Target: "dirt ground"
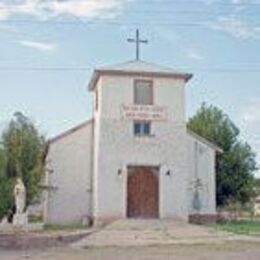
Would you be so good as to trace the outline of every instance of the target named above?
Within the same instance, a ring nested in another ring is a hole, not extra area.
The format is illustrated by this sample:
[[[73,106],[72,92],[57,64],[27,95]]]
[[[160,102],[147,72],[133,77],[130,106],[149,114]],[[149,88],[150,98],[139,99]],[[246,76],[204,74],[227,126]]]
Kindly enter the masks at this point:
[[[109,247],[85,249],[73,249],[69,247],[55,248],[38,251],[11,251],[13,250],[6,251],[0,249],[0,260],[21,260],[25,259],[34,260],[86,260],[90,259],[99,260],[103,259],[110,260],[120,259],[125,260],[132,260],[139,259],[143,260],[182,259],[201,259],[205,260],[226,259],[230,260],[234,259],[239,260],[253,259],[260,260],[260,243],[239,243],[229,242],[228,244],[208,245],[171,246],[149,247],[131,247],[123,248]]]

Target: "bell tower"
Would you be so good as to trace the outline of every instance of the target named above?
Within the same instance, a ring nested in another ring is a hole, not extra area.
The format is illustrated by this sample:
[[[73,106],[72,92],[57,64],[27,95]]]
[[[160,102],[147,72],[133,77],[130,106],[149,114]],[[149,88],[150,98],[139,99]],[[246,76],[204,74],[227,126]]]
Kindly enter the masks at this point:
[[[88,89],[93,92],[94,100],[94,142],[93,183],[93,216],[96,222],[102,222],[120,218],[125,218],[133,215],[142,217],[151,214],[159,218],[178,217],[184,219],[188,218],[187,193],[187,180],[188,176],[187,161],[187,141],[185,117],[185,83],[191,79],[192,75],[180,72],[154,64],[145,62],[140,60],[140,44],[148,41],[140,39],[139,31],[136,31],[136,39],[127,40],[136,43],[136,60],[116,65],[97,68],[93,73]],[[151,192],[151,207],[145,204],[146,199],[141,199],[143,191],[149,182],[155,188]],[[144,185],[137,186],[128,184],[143,179]],[[128,205],[133,201],[143,201],[143,205]],[[140,198],[130,197],[138,193]],[[137,174],[136,177],[130,178],[130,174]],[[159,212],[152,212],[151,208],[155,209]],[[148,177],[156,174],[156,178]],[[130,207],[132,211],[130,215],[128,211]],[[139,190],[133,191],[135,187]]]

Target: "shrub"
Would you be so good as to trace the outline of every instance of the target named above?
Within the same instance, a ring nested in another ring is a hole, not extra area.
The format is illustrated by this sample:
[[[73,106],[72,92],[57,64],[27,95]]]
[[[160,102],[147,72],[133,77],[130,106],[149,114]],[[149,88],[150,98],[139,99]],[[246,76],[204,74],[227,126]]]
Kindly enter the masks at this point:
[[[13,213],[12,211],[14,207],[13,190],[15,180],[13,179],[8,178],[4,176],[0,177],[0,221],[3,217],[8,216],[8,217]]]

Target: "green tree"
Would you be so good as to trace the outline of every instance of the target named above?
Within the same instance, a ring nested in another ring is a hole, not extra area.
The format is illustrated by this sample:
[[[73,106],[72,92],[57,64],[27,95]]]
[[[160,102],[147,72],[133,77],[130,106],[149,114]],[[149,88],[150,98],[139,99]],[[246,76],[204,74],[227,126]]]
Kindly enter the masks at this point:
[[[17,177],[21,177],[25,185],[27,192],[26,197],[27,201],[26,202],[27,206],[41,193],[40,184],[44,171],[44,162],[46,150],[46,143],[43,136],[39,134],[38,130],[36,128],[29,118],[25,117],[23,114],[18,112],[19,113],[15,113],[14,117],[9,124],[7,128],[4,132],[2,138],[3,148],[6,156],[5,177],[9,180],[13,180]]]
[[[220,206],[226,205],[231,199],[243,203],[248,202],[253,194],[254,177],[253,176],[254,171],[257,170],[256,164],[255,155],[250,146],[246,143],[239,140],[239,129],[223,111],[214,106],[203,103],[201,107],[193,117],[188,120],[188,128],[212,142],[214,143],[223,149],[223,154],[217,156],[217,171],[216,175],[217,189],[216,188],[217,196],[217,204]]]
[[[13,180],[7,178],[6,173],[6,167],[7,163],[6,156],[5,152],[2,146],[0,146],[0,220],[9,213],[13,206],[12,189],[13,191]]]
[[[254,187],[255,197],[260,196],[260,178],[256,178],[254,183]]]
[[[0,145],[0,177],[1,177],[5,176],[6,164],[6,156],[3,148],[1,144]]]
[[[13,179],[9,179],[5,177],[1,176],[0,179],[0,222],[3,217],[8,216],[12,213],[12,211],[14,204],[13,197],[13,193],[12,193],[14,185],[14,181]]]

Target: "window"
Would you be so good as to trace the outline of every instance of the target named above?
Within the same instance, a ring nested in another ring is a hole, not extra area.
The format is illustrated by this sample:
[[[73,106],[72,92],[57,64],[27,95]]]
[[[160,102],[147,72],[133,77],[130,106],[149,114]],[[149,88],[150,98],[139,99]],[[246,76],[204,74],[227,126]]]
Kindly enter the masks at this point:
[[[153,82],[150,80],[135,80],[134,83],[134,104],[139,105],[152,105],[153,103]],[[139,136],[147,136],[151,135],[151,122],[147,121],[135,121],[134,124],[134,135]]]
[[[135,80],[134,85],[134,103],[137,105],[152,105],[153,103],[153,88],[152,81],[148,80]]]
[[[140,121],[138,122],[134,122],[134,134],[138,136],[142,136],[147,135],[148,137],[151,133],[151,124],[150,122],[146,122]]]

